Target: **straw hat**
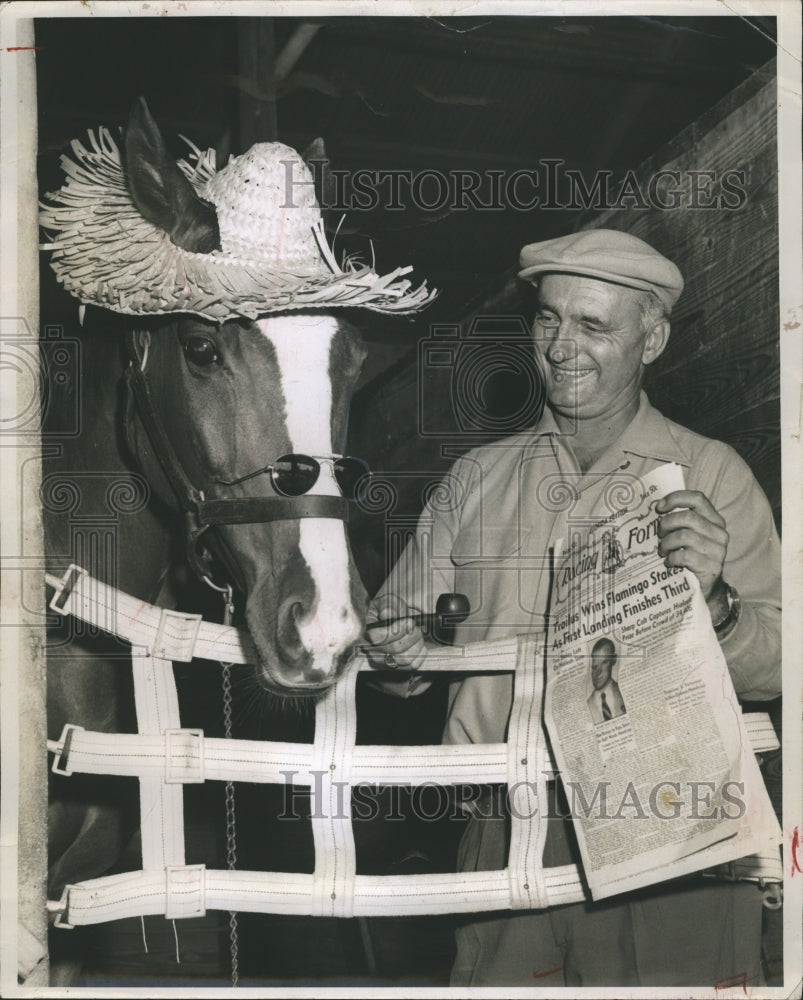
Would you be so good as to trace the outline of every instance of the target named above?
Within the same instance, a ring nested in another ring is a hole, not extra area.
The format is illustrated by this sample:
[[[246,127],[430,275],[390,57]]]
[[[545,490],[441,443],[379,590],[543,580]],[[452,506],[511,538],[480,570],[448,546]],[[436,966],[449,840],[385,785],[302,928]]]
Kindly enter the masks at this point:
[[[217,171],[213,149],[202,152],[190,143],[194,164],[181,160],[178,165],[198,195],[215,207],[221,237],[220,248],[207,253],[191,252],[177,246],[163,229],[146,220],[132,201],[118,147],[107,128],[100,128],[97,136],[90,131],[88,149],[75,140],[71,144],[73,159],[63,155],[61,164],[68,178],[60,190],[47,196],[49,203],[41,206],[40,223],[51,239],[40,248],[53,251],[51,264],[60,283],[81,302],[132,315],[192,313],[216,322],[288,310],[358,307],[384,313],[404,314],[420,310],[435,297],[425,283],[414,289],[405,276],[413,269],[405,266],[381,277],[368,265],[346,260],[339,266],[327,242],[310,170],[297,151],[279,142],[258,144]]]

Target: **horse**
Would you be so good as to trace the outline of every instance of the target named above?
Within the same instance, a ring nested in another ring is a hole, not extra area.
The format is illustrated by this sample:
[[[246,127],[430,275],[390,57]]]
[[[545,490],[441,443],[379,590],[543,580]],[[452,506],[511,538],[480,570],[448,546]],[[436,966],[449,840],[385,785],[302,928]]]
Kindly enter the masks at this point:
[[[97,578],[141,599],[175,606],[186,566],[217,590],[235,592],[255,650],[253,684],[283,702],[313,701],[335,683],[353,657],[363,632],[367,600],[346,536],[347,502],[367,472],[361,462],[344,455],[349,401],[366,353],[359,331],[340,311],[292,307],[215,321],[193,312],[130,316],[91,308],[80,334],[80,370],[52,396],[45,423],[45,455],[42,494],[49,572],[79,562]],[[50,650],[48,676],[48,737],[57,740],[66,722],[107,732],[131,730],[129,683],[121,667],[119,643],[62,625]],[[221,242],[214,208],[194,191],[167,152],[161,135],[143,102],[133,111],[126,130],[125,169],[130,195],[140,215],[169,234],[171,242],[192,254],[207,253]],[[50,850],[49,897],[58,896],[66,884],[104,874],[119,856],[125,839],[123,810],[104,784],[74,778],[52,782],[49,812]],[[77,432],[62,436],[66,411],[76,414]]]
[[[148,331],[149,345],[145,368],[152,405],[173,452],[192,483],[207,485],[207,498],[272,498],[268,475],[222,486],[265,466],[270,459],[288,454],[316,455],[321,468],[315,496],[339,497],[331,456],[343,451],[349,395],[365,354],[354,328],[330,315],[301,314],[215,327],[193,317],[157,322]],[[278,697],[316,697],[333,683],[348,663],[362,632],[366,597],[349,548],[344,521],[332,517],[218,525],[210,541],[243,597],[246,623],[256,649],[255,680]],[[68,440],[56,462],[46,462],[44,503],[47,553],[80,561],[74,552],[76,506],[65,509],[65,495],[71,482],[83,521],[83,539],[88,525],[109,518],[108,491],[110,481],[133,494],[132,513],[119,513],[114,552],[100,552],[87,569],[124,592],[154,602],[166,591],[167,572],[174,555],[178,505],[135,405],[121,415],[115,386],[120,377],[120,344],[102,328],[82,336],[84,370],[93,374],[81,384],[81,434]],[[48,672],[48,736],[56,740],[68,721],[98,731],[116,731],[125,724],[119,661],[101,658],[79,635]],[[50,871],[49,892],[59,892],[65,883],[92,876],[107,868],[118,848],[108,835],[109,809],[98,802],[87,814],[55,799],[50,821],[56,860]],[[79,849],[81,865],[70,859]]]

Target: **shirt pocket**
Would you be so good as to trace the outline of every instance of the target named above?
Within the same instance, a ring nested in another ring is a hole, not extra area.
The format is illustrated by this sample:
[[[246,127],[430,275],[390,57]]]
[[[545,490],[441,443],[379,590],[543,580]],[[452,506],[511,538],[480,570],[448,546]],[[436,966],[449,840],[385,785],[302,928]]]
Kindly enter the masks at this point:
[[[460,529],[453,542],[451,552],[451,558],[456,568],[473,565],[501,563],[519,556],[525,548],[530,534],[530,528],[521,529],[514,525],[488,526],[479,529],[472,527]]]
[[[461,530],[454,540],[450,555],[455,571],[455,590],[468,596],[473,622],[478,625],[483,621],[488,626],[500,625],[513,615],[511,623],[520,621],[521,615],[522,578],[526,576],[530,559],[526,554],[530,530],[520,530],[517,525],[485,526],[481,533],[475,529]]]

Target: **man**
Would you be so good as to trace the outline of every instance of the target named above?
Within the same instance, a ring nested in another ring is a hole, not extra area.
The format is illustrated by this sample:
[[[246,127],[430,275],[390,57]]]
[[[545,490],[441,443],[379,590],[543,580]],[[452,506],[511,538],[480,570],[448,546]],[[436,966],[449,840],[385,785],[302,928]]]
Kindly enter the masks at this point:
[[[588,699],[588,705],[595,725],[601,724],[626,713],[626,708],[618,684],[612,677],[612,671],[617,659],[616,649],[613,641],[607,638],[603,638],[594,643],[591,653],[591,677],[593,690]]]
[[[749,700],[771,699],[780,692],[780,551],[769,503],[743,460],[728,445],[701,437],[665,418],[651,406],[642,388],[645,369],[664,351],[670,331],[669,315],[684,286],[678,267],[641,240],[625,233],[598,229],[524,247],[519,276],[538,288],[532,338],[544,372],[548,405],[535,428],[469,452],[456,462],[446,480],[453,501],[425,507],[416,534],[378,596],[374,611],[381,620],[402,614],[408,606],[432,612],[439,592],[463,592],[470,598],[472,613],[454,634],[457,644],[546,629],[550,581],[549,551],[565,529],[566,511],[581,521],[610,511],[609,486],[674,461],[682,466],[685,488],[661,498],[657,548],[667,567],[685,567],[696,575],[738,695]],[[690,877],[610,899],[529,912],[480,916],[458,931],[454,986],[710,986],[743,971],[749,984],[759,982],[761,895],[754,885]],[[513,680],[509,675],[471,675],[451,686],[444,743],[491,743],[505,741]],[[488,815],[469,820],[457,858],[461,870],[504,869],[508,850],[504,818]],[[419,630],[408,623],[370,632],[373,663],[416,669],[428,653]],[[580,862],[569,819],[550,819],[543,860],[546,867]]]

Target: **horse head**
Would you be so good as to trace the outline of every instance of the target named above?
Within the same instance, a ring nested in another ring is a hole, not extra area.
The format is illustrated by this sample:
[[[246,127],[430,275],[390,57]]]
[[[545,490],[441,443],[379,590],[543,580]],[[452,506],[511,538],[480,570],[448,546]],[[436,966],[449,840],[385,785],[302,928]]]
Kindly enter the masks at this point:
[[[135,406],[129,412],[128,439],[149,477],[168,501],[179,501],[188,520],[189,561],[206,577],[211,552],[244,597],[246,621],[254,644],[258,680],[266,689],[281,695],[314,695],[332,684],[348,662],[362,631],[367,599],[348,546],[343,488],[352,491],[363,469],[358,461],[344,456],[349,399],[365,353],[355,328],[328,313],[285,311],[215,323],[195,315],[174,316],[130,337]],[[142,217],[167,233],[173,245],[194,255],[221,249],[220,225],[215,207],[199,195],[166,150],[159,130],[143,102],[134,108],[126,133],[126,175],[131,198]]]
[[[346,666],[362,633],[366,596],[347,543],[345,494],[353,496],[366,470],[357,460],[343,456],[350,396],[365,354],[358,332],[348,323],[327,313],[289,313],[217,324],[192,316],[170,317],[132,335],[131,377],[147,381],[147,402],[135,395],[127,417],[128,440],[153,488],[172,506],[188,497],[172,480],[179,468],[196,503],[182,504],[189,523],[189,555],[202,576],[213,572],[208,554],[245,597],[245,619],[254,644],[258,681],[277,695],[314,695],[332,684]],[[165,437],[154,435],[148,425],[147,405]]]

